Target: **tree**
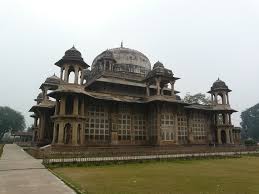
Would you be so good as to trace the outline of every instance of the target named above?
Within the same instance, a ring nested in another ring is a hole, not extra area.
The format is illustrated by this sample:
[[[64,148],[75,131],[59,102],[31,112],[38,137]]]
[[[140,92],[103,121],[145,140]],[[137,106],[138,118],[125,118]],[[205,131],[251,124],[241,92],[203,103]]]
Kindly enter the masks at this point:
[[[29,125],[31,126],[27,127],[27,132],[32,132],[33,130],[33,125]]]
[[[183,102],[191,103],[195,103],[204,105],[208,105],[211,104],[211,99],[204,94],[200,93],[194,94],[195,95],[190,95],[190,93],[187,93],[183,100],[185,101]]]
[[[9,107],[1,107],[0,105],[0,140],[2,139],[5,133],[11,130],[14,131],[19,131],[24,130],[25,126],[25,121],[24,117],[21,113],[14,110]]]
[[[256,140],[259,140],[259,103],[242,112],[241,115],[242,122],[240,123],[242,127],[242,130],[244,130],[244,133],[248,135],[247,136]]]

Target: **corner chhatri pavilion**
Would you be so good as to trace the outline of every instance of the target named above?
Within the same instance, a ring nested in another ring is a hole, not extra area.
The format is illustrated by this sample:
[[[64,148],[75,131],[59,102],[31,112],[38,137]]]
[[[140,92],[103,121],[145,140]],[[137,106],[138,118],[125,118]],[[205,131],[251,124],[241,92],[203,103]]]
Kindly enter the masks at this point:
[[[165,68],[161,62],[156,62],[152,68],[149,60],[142,52],[120,46],[122,47],[105,50],[94,59],[90,70],[88,65],[83,59],[80,52],[74,46],[65,52],[63,58],[54,64],[60,68],[60,76],[52,75],[39,87],[42,91],[35,100],[38,103],[29,110],[33,112],[34,124],[33,140],[37,146],[51,145],[74,146],[108,146],[137,145],[154,145],[158,146],[167,145],[196,144],[202,145],[217,144],[240,144],[240,132],[231,124],[231,114],[236,111],[230,107],[229,95],[231,91],[225,83],[219,79],[214,82],[209,92],[211,96],[212,105],[190,104],[182,101],[175,89],[175,83],[179,78],[175,77],[172,70]]]

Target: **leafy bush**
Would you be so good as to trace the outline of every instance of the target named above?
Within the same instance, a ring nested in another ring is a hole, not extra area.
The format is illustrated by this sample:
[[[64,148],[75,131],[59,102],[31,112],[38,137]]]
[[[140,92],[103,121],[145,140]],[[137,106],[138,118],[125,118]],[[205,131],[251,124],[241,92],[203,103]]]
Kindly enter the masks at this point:
[[[244,143],[245,143],[246,146],[254,146],[258,143],[253,139],[249,138],[250,139],[246,139]]]

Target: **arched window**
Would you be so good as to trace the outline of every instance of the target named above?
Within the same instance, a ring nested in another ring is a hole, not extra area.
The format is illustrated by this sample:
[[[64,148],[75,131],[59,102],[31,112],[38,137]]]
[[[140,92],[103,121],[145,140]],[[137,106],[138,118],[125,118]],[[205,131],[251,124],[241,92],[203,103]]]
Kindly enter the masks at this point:
[[[222,94],[218,94],[217,99],[218,104],[223,104],[223,95]]]
[[[64,141],[65,139],[64,143],[67,144],[71,144],[72,142],[72,127],[70,123],[67,123],[64,128],[64,133],[65,131],[64,136]]]
[[[105,65],[105,69],[108,70],[109,70],[109,64],[110,66],[109,61],[106,61]]]
[[[81,68],[79,68],[79,84],[82,84],[83,82],[82,78],[83,79],[82,77],[83,75]],[[82,83],[81,81],[82,79]]]
[[[219,114],[218,117],[218,124],[223,124],[225,119],[224,118],[223,114]]]
[[[69,67],[68,74],[68,83],[74,83],[75,77],[75,71],[73,67]]]

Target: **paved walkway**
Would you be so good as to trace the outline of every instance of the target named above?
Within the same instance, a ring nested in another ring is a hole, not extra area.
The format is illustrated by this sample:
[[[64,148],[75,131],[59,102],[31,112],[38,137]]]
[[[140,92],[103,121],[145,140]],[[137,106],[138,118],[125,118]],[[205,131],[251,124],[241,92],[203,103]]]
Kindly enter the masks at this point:
[[[3,154],[0,160],[0,194],[76,194],[73,190],[67,186],[55,176],[50,172],[42,165],[40,160],[35,159],[22,150],[20,147],[14,144],[8,144],[4,146]]]

